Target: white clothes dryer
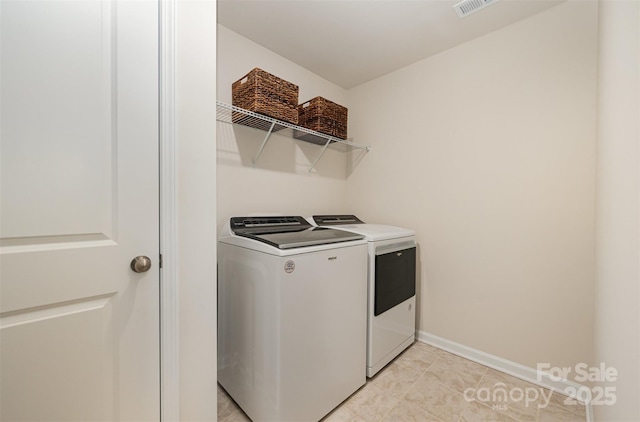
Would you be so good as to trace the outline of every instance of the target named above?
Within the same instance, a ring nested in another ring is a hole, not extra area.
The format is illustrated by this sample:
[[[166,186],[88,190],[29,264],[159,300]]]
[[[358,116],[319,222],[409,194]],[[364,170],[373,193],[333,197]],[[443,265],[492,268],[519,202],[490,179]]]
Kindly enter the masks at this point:
[[[416,319],[416,236],[414,231],[407,229],[393,226],[364,223],[354,215],[317,215],[306,219],[315,225],[334,228],[365,236],[368,246],[367,347],[367,376],[372,377],[415,341]]]

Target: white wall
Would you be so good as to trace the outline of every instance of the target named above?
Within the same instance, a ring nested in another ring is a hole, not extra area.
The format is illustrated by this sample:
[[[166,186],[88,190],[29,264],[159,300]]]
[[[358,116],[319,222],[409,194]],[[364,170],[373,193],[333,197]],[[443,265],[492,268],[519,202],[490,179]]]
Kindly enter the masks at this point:
[[[176,2],[176,144],[178,180],[177,192],[178,240],[179,350],[179,421],[215,421],[217,417],[216,321],[216,178],[215,123],[216,68],[215,63],[216,36],[214,23],[216,19],[216,1],[182,0]]]
[[[606,366],[617,369],[619,375],[617,380],[603,385],[615,388],[616,403],[612,406],[595,406],[597,421],[640,421],[640,239],[639,208],[640,188],[639,142],[640,138],[640,5],[637,1],[608,1],[600,2],[599,19],[598,158],[597,187],[597,273],[595,339],[595,362],[604,362]]]
[[[251,165],[266,132],[223,123],[218,125],[217,134],[218,176],[218,220],[220,225],[233,216],[267,213],[308,216],[317,213],[345,213],[347,167],[345,154],[337,151],[328,150],[312,174],[306,172],[322,148],[318,146],[273,134],[255,168]],[[217,73],[218,86],[216,98],[231,105],[231,85],[255,67],[262,69],[299,86],[299,101],[303,102],[317,96],[321,96],[341,104],[345,103],[346,91],[259,45],[218,24]]]
[[[356,141],[374,146],[348,180],[347,209],[368,221],[395,224],[417,230],[419,246],[419,330],[535,368],[538,362],[570,367],[579,362],[591,362],[593,344],[594,234],[597,7],[596,2],[569,2],[355,88],[349,91],[350,129]]]

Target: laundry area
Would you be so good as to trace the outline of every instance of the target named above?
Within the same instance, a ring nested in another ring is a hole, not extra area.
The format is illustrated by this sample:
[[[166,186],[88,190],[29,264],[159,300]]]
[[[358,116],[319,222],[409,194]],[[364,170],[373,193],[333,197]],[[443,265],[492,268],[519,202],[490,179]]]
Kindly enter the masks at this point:
[[[217,51],[218,398],[218,420],[274,420],[594,421],[632,420],[638,409],[631,396],[637,391],[636,364],[616,352],[630,335],[632,348],[640,353],[640,340],[623,321],[640,317],[615,305],[610,292],[640,293],[630,277],[614,278],[615,259],[604,251],[615,243],[621,220],[637,230],[637,218],[629,214],[613,216],[621,206],[639,208],[623,199],[623,173],[635,178],[630,155],[637,158],[637,142],[615,143],[639,130],[630,115],[638,95],[637,59],[617,48],[639,23],[637,2],[595,1],[247,1],[225,0],[218,2]],[[601,391],[589,384],[576,368],[595,368],[599,361],[618,370],[619,378],[602,380]],[[537,394],[535,403],[495,399],[496,388]],[[319,228],[360,236],[342,239],[331,236],[306,244],[306,236]],[[345,263],[341,254],[352,248],[364,250],[350,261],[354,268],[336,273],[326,264]],[[303,289],[288,297],[288,280],[324,287],[307,296]],[[336,281],[359,286],[342,295],[330,290]],[[347,361],[358,362],[354,375],[342,369]],[[616,398],[600,404],[597,395],[606,391]],[[564,379],[553,376],[560,368],[571,368]],[[636,91],[622,89],[620,80],[628,81]],[[328,326],[313,323],[315,311]],[[363,307],[353,315],[346,303]],[[269,109],[271,100],[284,106],[279,110]],[[311,122],[309,110],[322,116]],[[345,334],[357,330],[362,339]]]
[[[0,421],[66,421],[375,422],[379,421],[640,422],[640,0],[159,0],[47,1],[1,0],[0,13]]]

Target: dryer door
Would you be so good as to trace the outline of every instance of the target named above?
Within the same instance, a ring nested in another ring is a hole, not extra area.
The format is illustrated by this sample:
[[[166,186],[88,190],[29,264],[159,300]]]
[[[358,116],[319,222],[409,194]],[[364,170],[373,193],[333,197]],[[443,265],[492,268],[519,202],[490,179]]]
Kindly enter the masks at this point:
[[[389,251],[389,246],[376,249],[375,264],[375,285],[374,316],[377,316],[410,298],[415,295],[416,281],[416,246],[397,250]]]

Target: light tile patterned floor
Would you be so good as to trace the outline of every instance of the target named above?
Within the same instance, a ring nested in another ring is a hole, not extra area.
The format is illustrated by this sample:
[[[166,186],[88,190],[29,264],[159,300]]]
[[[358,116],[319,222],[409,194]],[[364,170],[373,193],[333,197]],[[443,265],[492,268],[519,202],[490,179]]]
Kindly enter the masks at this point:
[[[566,397],[422,343],[416,342],[402,354],[321,421],[326,422],[487,422],[491,421],[510,422],[586,422],[585,406],[579,403],[571,404]],[[218,421],[223,422],[250,421],[247,417],[218,385]]]

